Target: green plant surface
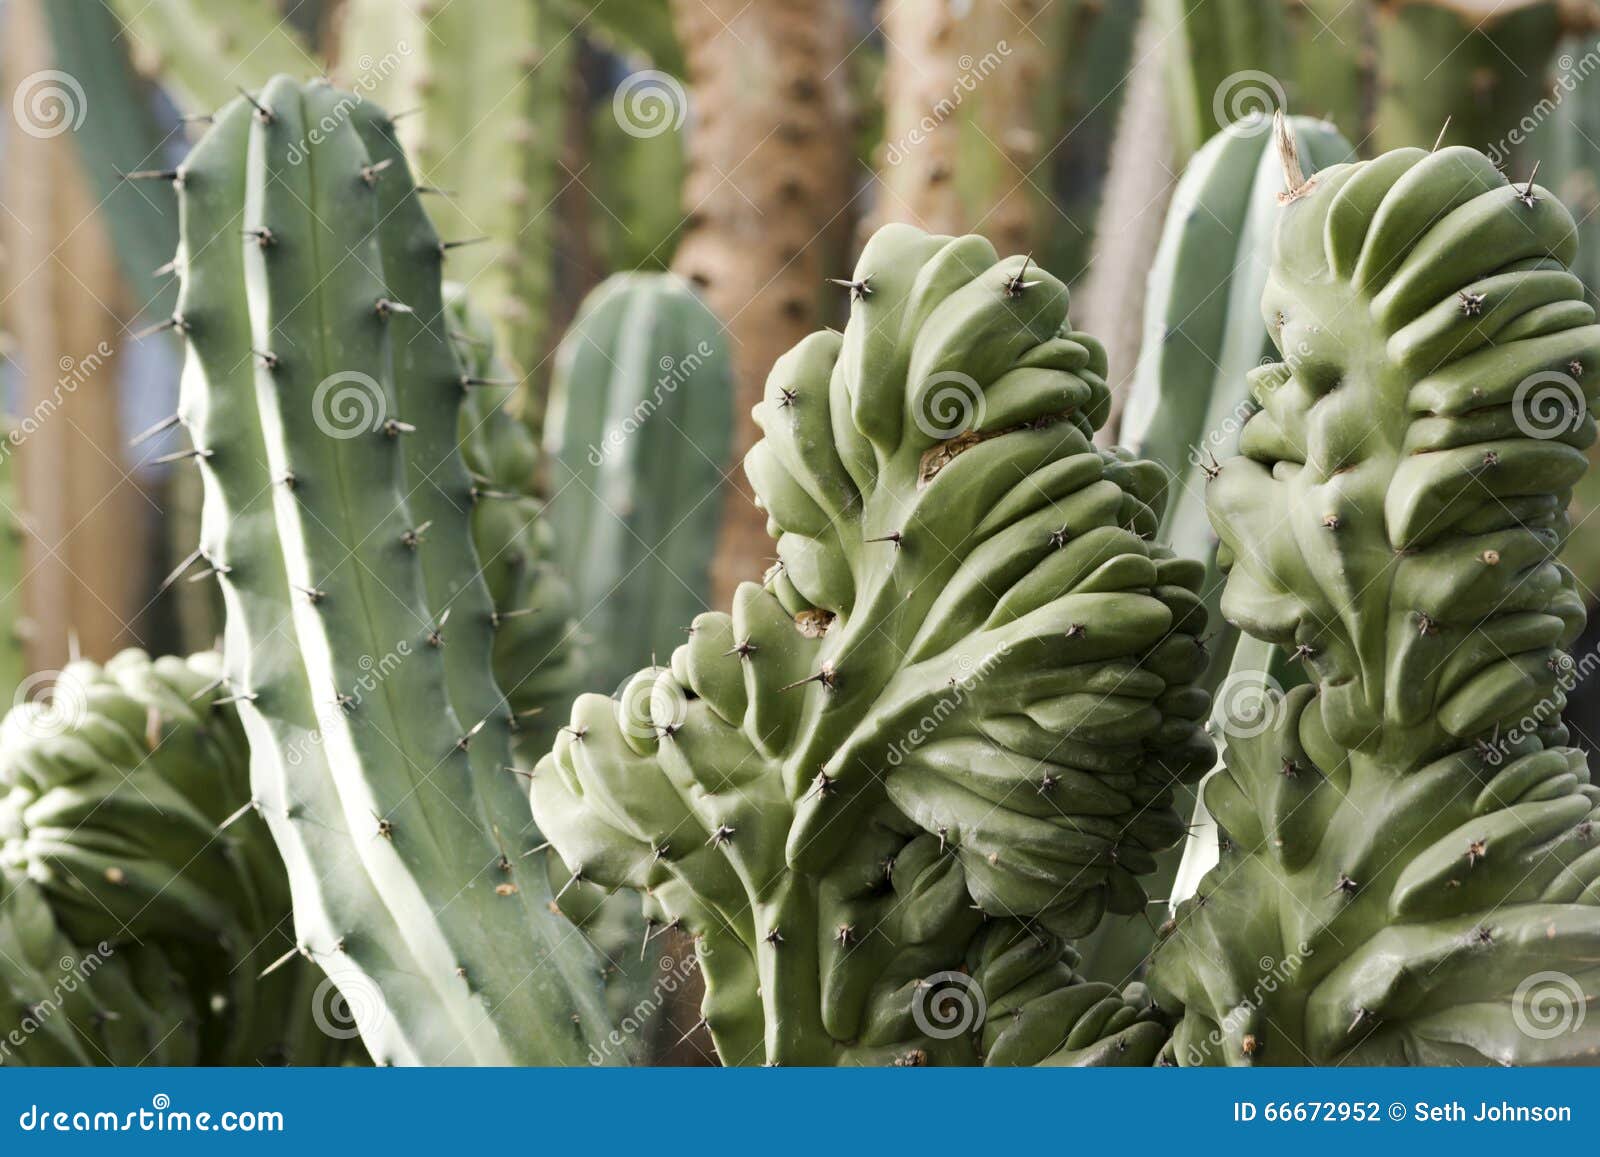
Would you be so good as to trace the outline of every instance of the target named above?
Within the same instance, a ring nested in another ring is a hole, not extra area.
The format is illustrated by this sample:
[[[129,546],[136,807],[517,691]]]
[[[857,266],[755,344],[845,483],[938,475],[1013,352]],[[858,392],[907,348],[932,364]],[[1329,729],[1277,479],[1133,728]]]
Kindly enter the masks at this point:
[[[168,89],[182,108],[192,115],[208,116],[238,95],[239,87],[255,88],[277,73],[304,74],[317,71],[319,66],[293,25],[282,17],[274,0],[108,0],[129,40],[133,63]]]
[[[1164,484],[1159,467],[1093,448],[1089,437],[1108,409],[1103,352],[1067,325],[1065,286],[1019,256],[1002,261],[981,237],[942,238],[894,224],[873,236],[856,267],[849,327],[811,335],[777,363],[756,413],[764,434],[745,464],[775,536],[780,563],[764,585],[742,584],[729,613],[700,614],[667,666],[642,670],[613,698],[586,694],[531,782],[535,816],[577,879],[646,892],[646,917],[694,934],[707,987],[703,1013],[724,1063],[1026,1062],[1148,1060],[1164,1033],[1138,996],[1069,977],[1059,938],[1089,931],[1105,911],[1139,911],[1147,901],[1137,879],[1183,831],[1171,807],[1173,786],[1210,766],[1205,695],[1190,685],[1204,664],[1198,567],[1152,544]],[[931,1034],[917,1020],[930,978],[965,966],[989,994],[992,1028],[996,996],[1037,969],[1055,976],[1015,1051],[959,1033]],[[1027,972],[981,977],[987,951],[1013,934],[1042,942]]]
[[[28,672],[26,643],[31,627],[25,604],[26,565],[24,556],[26,533],[16,481],[16,465],[10,430],[0,425],[0,704],[11,704]]]
[[[228,106],[183,166],[180,326],[191,342],[181,409],[207,484],[202,545],[227,599],[227,669],[251,742],[253,787],[289,870],[299,943],[346,992],[368,1049],[380,1063],[580,1063],[605,1028],[596,963],[585,945],[555,920],[542,872],[518,869],[538,838],[509,765],[513,717],[491,674],[491,608],[470,535],[471,484],[454,450],[466,381],[443,323],[438,246],[382,111],[324,84],[277,78],[260,93]]]
[[[613,691],[642,663],[667,655],[681,642],[683,625],[707,607],[711,551],[722,517],[723,472],[731,444],[733,420],[729,354],[722,326],[685,280],[672,274],[614,274],[588,297],[557,351],[545,441],[550,473],[549,516],[556,540],[556,564],[575,592],[581,629],[594,643],[590,674],[595,684]]]
[[[1542,186],[1509,182],[1478,151],[1401,149],[1360,164],[1330,167],[1306,181],[1282,211],[1263,313],[1283,358],[1251,375],[1257,412],[1208,489],[1227,579],[1222,612],[1250,635],[1289,651],[1311,677],[1250,726],[1231,730],[1223,771],[1208,781],[1204,799],[1221,832],[1219,864],[1178,909],[1149,976],[1162,1007],[1183,1013],[1167,1057],[1183,1064],[1571,1063],[1593,1055],[1600,1027],[1552,1035],[1524,1031],[1534,985],[1558,974],[1578,992],[1594,989],[1600,937],[1600,860],[1592,829],[1600,795],[1559,720],[1584,611],[1570,574],[1555,560],[1567,528],[1566,506],[1596,431],[1588,407],[1600,386],[1600,327],[1570,271],[1578,233],[1569,212]]]
[[[554,253],[566,89],[576,43],[568,12],[553,0],[498,0],[397,6],[385,0],[353,0],[344,7],[336,76],[353,91],[408,113],[398,123],[401,140],[425,184],[441,191],[428,208],[447,242],[475,242],[452,252],[447,266],[453,279],[466,283],[496,325],[501,351],[521,381],[537,375],[548,351]],[[542,391],[529,386],[519,401],[535,430],[542,412]]]
[[[30,1033],[6,1063],[143,1064],[335,1063],[346,1048],[330,1002],[316,1003],[322,972],[306,961],[278,959],[293,944],[287,881],[267,829],[251,808],[247,745],[236,714],[220,688],[221,660],[215,653],[155,660],[129,649],[104,665],[76,661],[60,672],[47,700],[20,703],[0,725],[0,877],[6,885],[0,905],[0,991],[28,1008],[43,1032]]]

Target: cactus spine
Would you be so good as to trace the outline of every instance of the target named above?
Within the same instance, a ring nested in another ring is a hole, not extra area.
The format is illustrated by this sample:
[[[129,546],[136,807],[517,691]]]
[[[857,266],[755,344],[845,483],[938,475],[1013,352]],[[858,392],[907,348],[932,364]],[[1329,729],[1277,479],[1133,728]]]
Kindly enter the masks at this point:
[[[227,672],[251,738],[255,791],[291,874],[300,944],[341,985],[369,989],[361,1035],[379,1062],[540,1063],[580,1061],[601,1025],[594,961],[554,923],[541,874],[517,869],[537,839],[508,767],[512,717],[489,671],[490,608],[468,530],[472,488],[451,452],[466,381],[442,327],[438,287],[440,251],[382,113],[326,86],[275,79],[260,95],[228,105],[183,167],[180,326],[191,342],[182,409],[207,483],[203,547],[227,599]],[[446,431],[445,440],[405,417],[402,403]],[[311,152],[295,165],[291,145]]]
[[[546,443],[550,461],[550,519],[555,533],[557,566],[578,594],[578,613],[584,634],[603,643],[592,664],[595,682],[611,690],[653,655],[666,656],[681,640],[682,626],[707,607],[709,551],[722,515],[723,468],[732,443],[730,361],[720,324],[683,280],[669,274],[617,274],[592,292],[557,351]]]
[[[1562,652],[1583,626],[1583,606],[1556,555],[1567,529],[1566,505],[1596,428],[1588,408],[1600,387],[1600,328],[1570,267],[1578,234],[1569,212],[1533,181],[1510,183],[1480,152],[1404,149],[1298,181],[1282,211],[1263,313],[1284,359],[1251,375],[1258,412],[1209,487],[1208,506],[1222,543],[1225,615],[1252,635],[1290,651],[1311,677],[1228,743],[1226,770],[1209,781],[1204,798],[1221,831],[1221,863],[1179,909],[1150,976],[1163,1006],[1183,1013],[1168,1056],[1181,1063],[1571,1063],[1594,1052],[1600,1026],[1542,1039],[1520,1030],[1529,979],[1558,970],[1585,992],[1600,979],[1600,855],[1593,842],[1600,795],[1559,720],[1571,662]],[[1270,992],[1256,986],[1267,957],[1282,970]]]
[[[999,262],[988,242],[886,226],[867,245],[853,276],[852,319],[844,334],[815,333],[777,363],[756,414],[765,434],[745,463],[778,541],[779,564],[765,586],[741,585],[730,614],[700,614],[668,667],[642,670],[614,699],[586,694],[531,782],[535,816],[577,878],[646,892],[646,916],[696,935],[706,981],[705,1018],[724,1063],[971,1062],[981,1050],[998,1063],[1137,1061],[1162,1034],[1137,1003],[1059,969],[1059,1016],[1035,1015],[1014,1052],[991,1039],[932,1039],[916,1019],[925,977],[988,959],[986,947],[1013,935],[1028,969],[991,979],[997,990],[1062,962],[1061,936],[1087,932],[1105,911],[1139,911],[1146,901],[1136,878],[1182,830],[1171,808],[1173,785],[1210,765],[1205,695],[1188,684],[1204,664],[1198,567],[1151,545],[1163,482],[1157,467],[1096,450],[1088,439],[1109,404],[1100,347],[1067,327],[1065,286],[1019,257]]]

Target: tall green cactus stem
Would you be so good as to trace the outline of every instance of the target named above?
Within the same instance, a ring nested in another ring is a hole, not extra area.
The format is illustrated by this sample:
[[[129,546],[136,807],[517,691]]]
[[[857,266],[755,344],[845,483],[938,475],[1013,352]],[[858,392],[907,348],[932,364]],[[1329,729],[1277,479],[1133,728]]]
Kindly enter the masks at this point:
[[[511,717],[488,672],[487,605],[464,511],[430,496],[433,526],[410,508],[421,470],[448,468],[438,441],[404,418],[399,406],[440,407],[452,443],[465,382],[439,322],[437,252],[404,201],[412,192],[409,171],[368,151],[387,132],[382,115],[327,86],[275,79],[260,95],[227,107],[183,168],[180,326],[192,341],[183,408],[207,482],[204,548],[226,592],[229,675],[252,739],[256,791],[291,873],[300,943],[342,986],[366,989],[362,1036],[378,1061],[454,1063],[578,1062],[601,1025],[594,961],[546,910],[549,894],[539,873],[516,870],[535,838],[520,794],[506,792]],[[440,565],[428,557],[445,541],[460,547]],[[398,296],[402,284],[421,296],[415,308]]]
[[[1222,832],[1221,861],[1178,912],[1150,976],[1163,1006],[1184,1012],[1169,1055],[1180,1063],[1524,1063],[1593,1057],[1600,1029],[1574,1013],[1564,1033],[1524,1032],[1537,985],[1554,978],[1574,1001],[1600,981],[1600,855],[1593,836],[1600,795],[1559,721],[1570,662],[1561,651],[1582,629],[1583,606],[1555,555],[1567,528],[1566,504],[1596,430],[1588,408],[1600,386],[1600,328],[1570,272],[1577,232],[1569,213],[1541,186],[1508,182],[1480,152],[1454,147],[1398,150],[1361,164],[1331,167],[1295,188],[1282,212],[1263,312],[1284,359],[1251,375],[1258,412],[1210,485],[1209,510],[1223,543],[1224,614],[1252,635],[1292,651],[1313,678],[1227,746],[1226,770],[1208,782],[1205,799]]]
[[[1562,0],[1512,0],[1508,3],[1486,3],[1482,0],[1395,0],[1379,7],[1375,23],[1378,84],[1373,143],[1380,150],[1431,144],[1443,132],[1444,143],[1465,145],[1490,152],[1502,165],[1513,150],[1510,134],[1547,94],[1548,70],[1561,40]]]
[[[647,892],[647,914],[696,935],[707,985],[704,1015],[725,1063],[849,1063],[896,1058],[971,1061],[979,1046],[964,1038],[932,1039],[914,1015],[924,978],[960,966],[987,916],[1069,936],[1090,929],[1105,910],[1138,911],[1146,901],[1136,878],[1181,832],[1171,788],[1210,765],[1205,696],[1188,684],[1204,663],[1198,567],[1151,545],[1162,492],[1159,468],[1095,450],[1089,438],[1109,405],[1100,347],[1067,328],[1065,286],[1019,257],[999,262],[988,242],[886,226],[867,245],[854,274],[852,317],[845,333],[817,332],[778,361],[756,414],[765,435],[745,459],[782,560],[765,586],[741,585],[729,613],[700,614],[667,668],[641,671],[614,700],[587,694],[531,782],[536,818],[578,878]],[[1063,1014],[1050,1045],[1077,1048],[1073,1017]]]
[[[576,592],[583,633],[604,645],[594,656],[592,678],[607,690],[615,690],[640,664],[668,654],[681,641],[683,625],[708,606],[710,551],[722,516],[723,472],[732,439],[730,366],[723,328],[685,281],[671,274],[617,274],[591,293],[557,351],[545,445],[551,461],[549,513],[556,540],[557,564]]]
[[[85,1034],[80,1063],[140,1063],[157,1044],[156,1032],[176,1035],[163,1058],[172,1063],[324,1063],[338,1057],[344,1042],[317,1030],[331,1008],[313,1006],[308,989],[323,981],[321,971],[303,960],[274,968],[284,948],[292,948],[287,878],[264,824],[251,812],[247,746],[235,711],[223,702],[218,655],[151,660],[140,651],[125,651],[104,666],[74,662],[59,675],[50,704],[19,704],[0,727],[0,875],[30,894],[0,899],[19,956],[8,960],[44,960],[49,968],[30,982],[9,974],[0,985],[32,1005],[63,996],[65,976],[44,983],[51,971],[79,974],[102,1007],[68,1008],[62,1022]],[[170,978],[162,991],[173,1003],[161,1013],[127,1003],[133,994],[96,973],[123,958],[142,960],[132,968]],[[48,1063],[59,1054],[25,1041],[18,1051],[27,1063]],[[97,1011],[129,1018],[118,1035],[95,1023]],[[130,1056],[117,1047],[121,1040],[138,1041],[144,1051]]]
[[[135,64],[170,90],[187,113],[206,116],[237,96],[238,86],[255,87],[279,72],[300,74],[317,70],[317,61],[271,0],[231,0],[223,5],[205,0],[110,0],[131,44],[130,53]]]
[[[519,721],[512,746],[527,767],[548,750],[568,706],[580,687],[585,669],[569,586],[554,563],[554,541],[543,503],[531,491],[539,451],[526,425],[507,411],[515,390],[505,384],[511,371],[498,356],[492,322],[471,305],[463,286],[445,284],[447,319],[457,356],[468,377],[479,382],[462,400],[459,427],[461,457],[474,483],[489,499],[473,503],[471,514],[473,540],[499,623],[494,634],[494,673]]]
[[[30,628],[24,605],[24,588],[26,576],[23,547],[26,533],[20,511],[20,497],[15,484],[15,465],[9,429],[0,424],[0,704],[10,704],[15,697],[28,670],[25,646]]]
[[[540,376],[550,338],[546,331],[552,288],[565,85],[575,43],[568,14],[556,0],[478,0],[471,4],[437,3],[397,6],[384,0],[352,0],[342,14],[340,61],[336,71],[342,84],[412,113],[400,123],[400,137],[424,182],[443,192],[429,207],[447,241],[483,240],[451,254],[451,276],[465,282],[494,319],[503,352],[521,381]],[[530,384],[518,401],[534,430],[540,428],[544,391]]]

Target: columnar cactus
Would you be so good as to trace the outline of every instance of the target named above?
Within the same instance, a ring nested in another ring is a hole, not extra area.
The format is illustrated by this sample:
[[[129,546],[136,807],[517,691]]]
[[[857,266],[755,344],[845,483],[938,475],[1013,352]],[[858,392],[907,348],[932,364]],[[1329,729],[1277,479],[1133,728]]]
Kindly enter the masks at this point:
[[[59,676],[49,703],[21,702],[0,725],[0,939],[0,990],[38,1027],[0,1056],[6,1062],[143,1064],[152,1053],[166,1063],[327,1063],[344,1048],[332,1000],[312,1001],[322,970],[304,961],[279,959],[290,948],[288,883],[266,828],[250,808],[248,756],[243,730],[220,685],[221,661],[214,653],[152,661],[140,651],[125,651],[104,666],[74,661]]]
[[[1251,375],[1258,412],[1208,488],[1227,578],[1222,611],[1247,632],[1291,651],[1312,679],[1229,739],[1225,766],[1204,794],[1221,830],[1221,863],[1178,910],[1150,977],[1163,1006],[1184,1013],[1168,1056],[1181,1063],[1520,1063],[1593,1057],[1600,1027],[1573,1013],[1571,1033],[1524,1032],[1537,985],[1552,981],[1577,1002],[1600,981],[1600,856],[1593,833],[1600,797],[1559,719],[1584,608],[1556,554],[1567,528],[1566,503],[1596,429],[1589,408],[1600,388],[1600,327],[1570,272],[1577,230],[1561,203],[1532,181],[1509,182],[1483,154],[1461,147],[1398,150],[1361,164],[1335,166],[1302,183],[1294,164],[1262,311],[1284,359]]]
[[[682,626],[707,606],[710,552],[723,512],[724,470],[732,439],[731,383],[727,343],[719,323],[684,280],[670,274],[616,274],[590,294],[557,351],[545,443],[550,462],[549,512],[556,540],[556,564],[577,593],[577,609],[584,634],[605,644],[592,663],[595,681],[610,691],[655,653],[664,656],[681,640]]]
[[[885,226],[869,242],[851,279],[852,319],[844,333],[817,332],[778,361],[756,414],[765,435],[745,459],[781,560],[764,585],[742,584],[729,613],[700,614],[667,666],[643,670],[612,699],[586,694],[531,782],[535,815],[576,879],[644,891],[649,924],[683,927],[697,937],[707,989],[703,1015],[727,1064],[999,1059],[1013,1055],[994,1038],[931,1031],[919,1011],[928,977],[1007,956],[991,938],[1079,935],[1108,911],[1141,911],[1146,899],[1136,879],[1183,830],[1171,807],[1173,785],[1209,767],[1205,695],[1189,685],[1204,663],[1198,566],[1153,545],[1164,482],[1158,467],[1094,449],[1089,439],[1109,404],[1100,347],[1067,326],[1065,286],[1018,256],[1001,262],[982,238],[932,237],[906,226]],[[1133,1058],[1152,1032],[1137,1010],[1077,1014],[1115,996],[1102,986],[1046,1002],[1016,1058]],[[1101,1030],[1121,1044],[1094,1051]]]
[[[190,341],[180,409],[206,482],[202,549],[225,591],[227,676],[251,742],[253,789],[290,872],[299,945],[346,991],[367,1045],[378,1062],[493,1063],[581,1062],[603,1028],[596,961],[549,910],[548,884],[522,857],[539,842],[509,763],[515,718],[490,669],[497,615],[479,569],[469,517],[474,503],[498,500],[475,484],[456,453],[459,406],[476,383],[454,358],[442,311],[439,273],[445,250],[416,204],[413,180],[383,111],[319,82],[303,87],[284,77],[226,107],[180,170],[182,292],[174,324]]]

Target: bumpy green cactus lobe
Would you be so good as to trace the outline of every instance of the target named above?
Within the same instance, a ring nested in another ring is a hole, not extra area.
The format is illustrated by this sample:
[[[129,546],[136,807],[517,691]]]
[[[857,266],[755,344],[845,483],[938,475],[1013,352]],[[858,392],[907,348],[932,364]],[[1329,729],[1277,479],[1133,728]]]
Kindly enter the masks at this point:
[[[1185,1008],[1172,1055],[1182,1063],[1571,1061],[1594,1053],[1594,1028],[1543,1036],[1521,1030],[1530,983],[1556,970],[1582,992],[1595,984],[1600,864],[1592,832],[1600,795],[1559,724],[1569,644],[1581,628],[1583,609],[1555,555],[1566,529],[1566,501],[1596,427],[1588,409],[1600,382],[1600,328],[1568,268],[1576,234],[1570,215],[1540,186],[1509,184],[1480,153],[1455,148],[1399,151],[1318,174],[1284,210],[1263,311],[1286,360],[1254,374],[1251,390],[1261,407],[1209,490],[1228,575],[1223,612],[1254,635],[1296,650],[1315,682],[1287,693],[1256,735],[1236,735],[1205,799],[1224,834],[1222,861],[1176,915],[1174,936],[1159,950],[1151,980],[1166,1006]]]
[[[152,661],[141,652],[127,650],[102,667],[77,661],[60,674],[51,706],[18,705],[0,728],[0,874],[27,883],[27,896],[6,895],[7,926],[23,961],[44,961],[50,967],[26,977],[12,970],[3,982],[14,992],[65,1003],[65,1021],[96,1042],[96,1011],[139,1018],[121,1031],[143,1050],[130,1057],[115,1036],[88,1050],[82,1063],[139,1063],[157,1044],[148,1034],[183,1029],[164,1056],[174,1063],[320,1063],[337,1057],[342,1042],[315,1030],[316,1017],[328,1009],[313,1004],[303,982],[322,978],[309,964],[269,968],[288,945],[289,891],[283,868],[261,819],[250,813],[248,751],[236,713],[221,702],[220,658],[209,654]],[[86,990],[86,1006],[63,999],[74,979]],[[47,1063],[48,1054],[27,1047],[27,1063]],[[142,1004],[141,990],[165,1007],[159,1014]]]
[[[242,115],[249,148],[217,159],[243,191],[243,279],[217,291],[221,301],[246,301],[252,330],[211,368],[256,363],[253,383],[196,372],[191,428],[219,495],[212,560],[244,605],[229,610],[230,671],[264,733],[262,804],[286,848],[303,944],[340,982],[374,988],[362,1034],[380,1061],[581,1060],[583,1033],[600,1027],[593,967],[581,943],[567,942],[543,909],[544,881],[515,867],[531,836],[525,805],[495,816],[483,790],[487,769],[472,763],[472,748],[505,741],[505,712],[460,722],[442,650],[434,644],[445,608],[430,606],[417,520],[407,504],[404,439],[416,432],[399,412],[396,376],[416,370],[394,354],[390,322],[417,315],[389,287],[378,221],[378,188],[385,175],[350,122],[351,98],[320,84],[302,88],[280,77]],[[249,536],[236,533],[230,506],[270,493]],[[226,231],[184,237],[190,262],[206,242],[239,235],[237,199]],[[478,582],[471,546],[452,562],[461,585]],[[231,454],[206,440],[215,421],[235,437]],[[226,426],[235,409],[257,414],[259,424]],[[288,647],[273,643],[287,620],[292,626]],[[442,386],[460,396],[458,370]],[[343,404],[331,391],[343,385],[354,392]],[[295,164],[294,145],[314,152]]]
[[[200,1018],[190,994],[160,953],[125,946],[120,953],[108,943],[79,946],[59,929],[40,884],[0,867],[0,882],[5,898],[0,905],[0,1006],[22,1043],[9,1035],[0,1040],[0,1064],[37,1066],[138,1065],[188,1065],[200,1060],[196,1028]]]
[[[856,272],[851,326],[807,339],[777,363],[757,415],[766,435],[745,460],[783,560],[767,587],[741,586],[731,612],[700,615],[668,668],[642,671],[612,699],[586,695],[532,782],[535,816],[580,878],[648,891],[655,909],[703,938],[707,1022],[725,1062],[827,1063],[921,1053],[958,1060],[966,1044],[932,1041],[907,1020],[906,1000],[929,972],[957,966],[984,912],[1080,933],[1106,910],[1137,911],[1145,901],[1135,877],[1182,829],[1170,809],[1172,785],[1209,765],[1204,696],[1186,685],[1204,663],[1195,568],[1146,543],[1158,520],[1160,470],[1095,451],[1088,438],[1107,406],[1103,359],[1093,341],[1066,330],[1066,289],[1019,258],[1000,263],[984,240],[933,237],[890,225],[869,242]]]
[[[545,442],[551,465],[549,512],[556,539],[558,567],[572,584],[584,633],[609,643],[594,665],[595,682],[613,689],[643,661],[666,656],[681,640],[682,625],[705,608],[710,562],[706,543],[714,541],[722,512],[723,472],[732,430],[730,367],[721,325],[684,280],[669,274],[618,274],[591,293],[557,352]]]

